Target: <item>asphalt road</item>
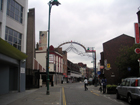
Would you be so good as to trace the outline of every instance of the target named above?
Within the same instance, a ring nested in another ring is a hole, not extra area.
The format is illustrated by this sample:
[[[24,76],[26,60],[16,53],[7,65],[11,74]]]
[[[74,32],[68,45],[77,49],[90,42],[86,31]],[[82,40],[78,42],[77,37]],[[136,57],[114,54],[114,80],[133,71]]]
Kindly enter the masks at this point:
[[[99,91],[99,87],[96,87],[92,85],[90,86],[88,86],[88,90],[86,92],[84,88],[84,83],[69,83],[67,84],[60,84],[56,86],[52,87],[50,87],[50,95],[46,95],[46,86],[44,86],[38,89],[32,90],[27,90],[24,92],[11,93],[3,95],[0,96],[0,105],[129,105],[126,99],[117,100],[116,98],[116,94],[104,94]],[[140,100],[139,100],[132,105],[140,105]]]
[[[68,84],[63,84],[62,90],[64,91],[62,91],[63,95],[62,93],[63,99],[62,97],[63,101],[62,105],[130,105],[128,104],[126,99],[117,100],[116,97],[116,95],[114,94],[103,94],[98,91],[98,88],[93,86],[94,85],[88,86],[88,91],[85,91],[84,88],[84,84],[82,83],[72,83]],[[135,103],[134,105],[140,105],[136,103]]]

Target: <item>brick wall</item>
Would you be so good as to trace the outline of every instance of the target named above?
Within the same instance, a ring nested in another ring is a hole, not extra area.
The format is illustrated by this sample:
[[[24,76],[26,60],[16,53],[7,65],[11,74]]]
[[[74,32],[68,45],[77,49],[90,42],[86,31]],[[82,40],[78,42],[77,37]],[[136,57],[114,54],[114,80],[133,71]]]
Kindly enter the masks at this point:
[[[104,70],[105,74],[104,74],[107,79],[109,85],[110,84],[117,84],[119,81],[120,83],[121,75],[120,76],[121,72],[119,72],[115,64],[115,61],[117,57],[119,54],[119,52],[118,52],[121,46],[131,46],[129,47],[133,46],[134,42],[134,38],[126,35],[124,34],[121,35],[115,38],[104,43],[103,44],[103,55],[100,57],[105,57],[101,60],[105,59],[104,60],[106,59],[107,61],[107,63],[109,63],[111,67],[111,69],[109,70]],[[111,75],[115,75],[115,77],[111,77]]]

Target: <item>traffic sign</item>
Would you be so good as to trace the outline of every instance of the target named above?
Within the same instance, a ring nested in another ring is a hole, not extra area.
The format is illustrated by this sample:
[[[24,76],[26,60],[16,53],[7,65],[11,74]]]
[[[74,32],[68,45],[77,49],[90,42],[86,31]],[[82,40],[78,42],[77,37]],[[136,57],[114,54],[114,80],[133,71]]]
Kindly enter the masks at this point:
[[[137,48],[134,50],[136,54],[140,54],[140,48]]]
[[[128,71],[131,71],[131,69],[132,68],[128,67]]]
[[[107,68],[110,68],[110,64],[107,64]]]
[[[93,47],[88,47],[86,51],[87,53],[90,52],[95,52],[97,51],[93,50]]]

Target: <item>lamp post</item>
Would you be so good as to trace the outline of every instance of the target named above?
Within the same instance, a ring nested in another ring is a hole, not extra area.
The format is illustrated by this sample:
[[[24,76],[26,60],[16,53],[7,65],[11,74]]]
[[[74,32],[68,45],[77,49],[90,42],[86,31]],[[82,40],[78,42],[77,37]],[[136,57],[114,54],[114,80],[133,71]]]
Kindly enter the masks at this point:
[[[94,57],[95,61],[95,86],[97,86],[96,80],[97,82],[96,73],[96,51],[94,52],[95,54],[95,59]]]
[[[46,50],[47,54],[46,52],[47,56],[46,61],[46,86],[47,88],[46,95],[49,95],[50,94],[49,89],[49,80],[50,82],[49,75],[49,50],[50,36],[50,21],[51,9],[53,5],[59,6],[57,5],[61,4],[56,0],[51,0],[51,2],[50,0],[48,4],[49,6],[49,12],[48,25],[48,48]]]
[[[96,52],[97,51],[93,50],[93,46],[92,48],[92,52],[94,64],[93,62],[93,68],[95,66],[95,68],[92,69],[94,69],[94,77],[95,75],[94,79],[95,83],[94,81],[96,87],[97,83],[96,85]],[[93,55],[93,53],[94,53],[94,54]],[[94,58],[94,56],[95,56],[95,57]]]

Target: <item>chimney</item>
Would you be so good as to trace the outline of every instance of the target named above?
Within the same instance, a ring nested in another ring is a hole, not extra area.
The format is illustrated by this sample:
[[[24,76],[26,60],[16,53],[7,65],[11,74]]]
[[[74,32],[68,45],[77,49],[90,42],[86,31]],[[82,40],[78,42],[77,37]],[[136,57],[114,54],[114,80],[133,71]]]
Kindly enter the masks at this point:
[[[140,9],[137,13],[138,19],[138,23],[140,23]]]

